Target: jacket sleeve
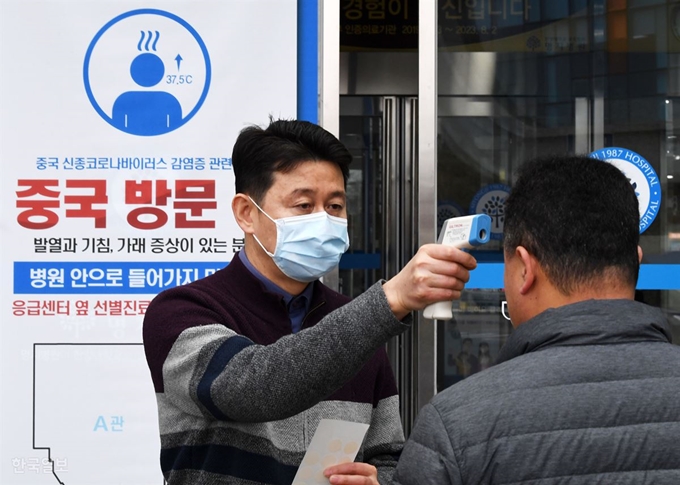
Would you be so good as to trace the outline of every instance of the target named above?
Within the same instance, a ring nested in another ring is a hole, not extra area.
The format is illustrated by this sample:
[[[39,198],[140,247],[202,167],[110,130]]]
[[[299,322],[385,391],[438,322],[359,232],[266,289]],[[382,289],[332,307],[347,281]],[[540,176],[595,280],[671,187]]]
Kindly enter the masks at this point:
[[[217,314],[212,315],[206,302],[194,295],[178,292],[172,302],[160,300],[151,304],[144,320],[144,345],[157,392],[163,392],[166,399],[187,413],[212,419],[245,422],[263,422],[284,419],[311,407],[344,385],[389,338],[402,332],[409,326],[396,319],[390,309],[380,283],[376,283],[364,294],[328,315],[313,327],[282,338],[270,345],[258,345],[221,324]],[[171,329],[173,321],[192,319],[194,326],[185,325],[174,333]],[[172,346],[164,359],[161,349],[170,342]]]
[[[382,348],[380,352],[382,364],[376,380],[374,394],[376,398],[372,413],[370,426],[367,432],[363,445],[363,461],[376,467],[378,472],[378,480],[380,484],[385,485],[392,483],[392,478],[400,455],[404,445],[404,436],[399,409],[399,399],[393,373],[386,352]]]
[[[411,435],[405,445],[395,473],[393,483],[397,485],[444,485],[448,484],[457,485],[463,485],[461,472],[453,450],[452,443],[439,413],[432,404],[427,404],[419,413],[416,424]]]

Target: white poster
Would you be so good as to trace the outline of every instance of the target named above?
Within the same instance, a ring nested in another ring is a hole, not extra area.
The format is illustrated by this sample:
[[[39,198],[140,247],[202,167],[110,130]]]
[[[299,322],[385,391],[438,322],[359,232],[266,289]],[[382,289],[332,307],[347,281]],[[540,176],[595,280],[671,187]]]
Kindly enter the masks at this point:
[[[0,152],[2,195],[2,292],[0,410],[1,429],[0,484],[132,485],[163,484],[159,461],[160,446],[154,390],[144,356],[141,331],[145,308],[158,291],[203,277],[224,266],[243,243],[243,236],[233,219],[230,206],[234,191],[230,154],[239,130],[252,123],[266,125],[270,116],[294,119],[296,103],[296,0],[72,1],[0,0],[0,28]]]

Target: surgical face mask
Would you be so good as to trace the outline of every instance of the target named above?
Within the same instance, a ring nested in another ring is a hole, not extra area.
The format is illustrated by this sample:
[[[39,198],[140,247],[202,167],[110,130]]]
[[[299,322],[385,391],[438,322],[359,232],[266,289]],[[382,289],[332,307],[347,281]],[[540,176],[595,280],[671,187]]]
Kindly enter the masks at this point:
[[[310,282],[318,279],[328,273],[339,264],[340,258],[349,246],[349,239],[347,229],[347,219],[331,216],[324,211],[303,215],[273,219],[256,203],[250,199],[261,212],[276,224],[277,234],[277,242],[273,253],[269,252],[254,234],[255,239],[265,252],[271,257],[278,268],[289,278],[302,282]]]

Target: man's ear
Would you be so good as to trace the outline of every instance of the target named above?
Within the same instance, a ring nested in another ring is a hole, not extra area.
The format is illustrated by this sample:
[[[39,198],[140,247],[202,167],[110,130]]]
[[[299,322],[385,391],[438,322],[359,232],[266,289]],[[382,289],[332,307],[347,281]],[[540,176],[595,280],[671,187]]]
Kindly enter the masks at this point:
[[[643,263],[642,262],[643,256],[643,252],[642,248],[638,245],[637,249],[638,255],[639,264]]]
[[[522,284],[519,289],[520,295],[525,295],[532,289],[535,284],[538,273],[538,261],[522,246],[518,246],[515,250],[515,257],[517,257],[521,265],[521,270]]]
[[[252,213],[254,209],[256,210],[250,200],[245,194],[237,193],[232,200],[232,210],[236,221],[240,228],[247,234],[253,234],[254,230]]]

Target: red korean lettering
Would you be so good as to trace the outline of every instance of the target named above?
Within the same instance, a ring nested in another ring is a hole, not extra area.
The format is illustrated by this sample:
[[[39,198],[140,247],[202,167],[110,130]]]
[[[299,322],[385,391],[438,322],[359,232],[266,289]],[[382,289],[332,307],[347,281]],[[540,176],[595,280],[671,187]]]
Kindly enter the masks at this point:
[[[175,201],[172,208],[178,210],[175,214],[175,228],[215,228],[215,220],[206,220],[203,215],[203,211],[217,208],[215,185],[215,180],[177,180],[175,184]],[[184,212],[180,210],[188,210],[188,214]]]
[[[17,199],[24,199],[37,196],[46,197],[53,200],[38,199],[24,200],[17,200],[16,205],[17,208],[26,208],[17,217],[17,221],[23,228],[39,230],[52,228],[58,223],[59,217],[57,213],[48,209],[59,208],[60,204],[59,198],[60,192],[56,190],[52,190],[51,187],[58,187],[59,183],[57,179],[48,179],[44,180],[34,179],[18,179],[18,187],[28,187],[24,190],[20,190],[16,191]],[[37,221],[34,218],[43,219]]]
[[[71,209],[67,208],[65,214],[67,218],[93,218],[95,222],[95,228],[106,228],[106,209],[98,209],[94,208],[94,204],[106,204],[108,200],[106,180],[87,180],[76,179],[72,180],[66,180],[66,187],[70,189],[92,189],[92,193],[88,194],[72,195],[65,195],[64,199],[64,203],[78,205],[79,207],[75,209]]]
[[[166,212],[158,207],[167,206],[168,200],[172,194],[166,180],[143,180],[139,181],[131,180],[125,181],[125,203],[131,205],[147,205],[143,207],[136,208],[129,212],[127,220],[130,225],[138,229],[148,230],[157,229],[164,226],[168,220],[168,216]],[[148,220],[149,216],[154,220]]]

